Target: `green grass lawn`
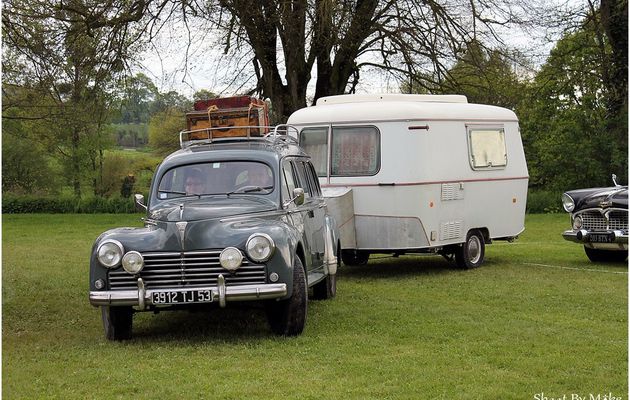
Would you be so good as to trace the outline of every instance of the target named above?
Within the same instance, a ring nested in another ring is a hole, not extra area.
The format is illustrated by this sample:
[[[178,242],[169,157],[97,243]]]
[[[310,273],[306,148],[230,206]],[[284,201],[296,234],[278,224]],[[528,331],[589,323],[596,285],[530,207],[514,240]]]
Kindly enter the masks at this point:
[[[141,226],[138,215],[4,215],[2,229],[2,329],[2,394],[5,399],[59,398],[234,399],[425,399],[534,399],[540,392],[547,396],[612,394],[627,400],[628,322],[627,265],[590,264],[579,245],[566,242],[559,235],[568,225],[567,215],[528,215],[525,233],[513,244],[498,242],[487,248],[485,265],[474,271],[457,271],[439,256],[374,256],[366,267],[343,267],[339,272],[337,297],[331,301],[310,301],[307,328],[299,338],[280,338],[271,334],[261,308],[234,306],[210,312],[165,312],[157,315],[142,313],[134,317],[134,340],[122,343],[107,342],[103,336],[99,310],[88,304],[88,260],[93,240],[104,230],[118,226]]]

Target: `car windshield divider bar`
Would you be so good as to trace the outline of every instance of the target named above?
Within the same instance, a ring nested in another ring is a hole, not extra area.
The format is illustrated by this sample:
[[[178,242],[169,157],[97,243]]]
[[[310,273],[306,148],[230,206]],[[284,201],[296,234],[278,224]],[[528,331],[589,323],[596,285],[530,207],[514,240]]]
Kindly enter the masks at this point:
[[[217,127],[206,128],[191,130],[183,130],[179,132],[179,140],[181,149],[185,149],[195,145],[200,145],[209,144],[219,141],[241,141],[256,140],[265,141],[273,143],[291,143],[299,144],[298,135],[298,129],[291,125],[282,124],[275,126],[249,126]],[[229,136],[213,137],[213,133],[218,131],[225,132],[228,129],[242,129],[247,131],[247,136]],[[256,129],[268,132],[260,136],[250,136],[251,129]],[[198,136],[205,133],[205,137],[194,139],[190,139],[191,134]],[[292,132],[296,136],[291,136]]]

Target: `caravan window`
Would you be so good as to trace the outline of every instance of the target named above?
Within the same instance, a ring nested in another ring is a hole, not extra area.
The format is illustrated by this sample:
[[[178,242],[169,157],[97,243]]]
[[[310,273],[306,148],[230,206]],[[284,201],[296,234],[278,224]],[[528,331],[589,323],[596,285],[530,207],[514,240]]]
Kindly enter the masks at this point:
[[[300,136],[300,145],[311,157],[312,162],[315,167],[318,176],[326,176],[328,156],[328,149],[327,145],[328,137],[328,127],[316,127],[314,128],[306,128],[301,131]]]
[[[380,147],[380,134],[376,127],[369,126],[361,126],[357,127],[333,127],[332,133],[331,172],[331,176],[351,176],[374,175],[379,171]]]
[[[380,133],[376,127],[370,126],[345,126],[332,128],[331,172],[331,176],[366,176],[375,175],[380,167]],[[326,176],[328,160],[328,128],[324,127],[304,128],[300,134],[300,144],[310,156],[318,176]]]
[[[470,162],[473,169],[504,168],[507,163],[507,158],[505,138],[505,133],[503,128],[468,128],[468,135]]]

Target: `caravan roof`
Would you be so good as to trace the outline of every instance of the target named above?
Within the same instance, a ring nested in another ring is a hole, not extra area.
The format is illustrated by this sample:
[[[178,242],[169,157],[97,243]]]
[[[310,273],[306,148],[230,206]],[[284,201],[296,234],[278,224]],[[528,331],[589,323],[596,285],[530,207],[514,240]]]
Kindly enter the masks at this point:
[[[517,117],[513,111],[500,107],[468,103],[465,96],[455,95],[421,95],[399,94],[372,94],[368,95],[346,95],[332,96],[320,98],[314,106],[301,109],[292,114],[287,123],[292,124],[316,124],[387,121],[406,120],[412,121],[423,120],[464,120],[469,122],[482,121],[518,121]]]

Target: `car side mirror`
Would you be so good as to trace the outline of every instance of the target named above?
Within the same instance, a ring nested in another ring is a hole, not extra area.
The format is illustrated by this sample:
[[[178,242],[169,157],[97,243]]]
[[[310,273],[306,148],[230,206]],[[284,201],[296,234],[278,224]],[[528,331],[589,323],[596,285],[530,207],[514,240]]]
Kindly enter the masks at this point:
[[[302,205],[304,202],[305,197],[303,188],[294,188],[293,191],[293,197],[286,202],[285,202],[283,206],[286,207],[292,202],[294,202],[298,206]]]
[[[136,194],[134,195],[136,208],[139,211],[147,211],[147,207],[144,203],[144,196],[141,194]]]
[[[293,197],[294,195],[293,201],[299,206],[303,204],[305,199],[304,189],[302,188],[295,188],[293,191]]]

